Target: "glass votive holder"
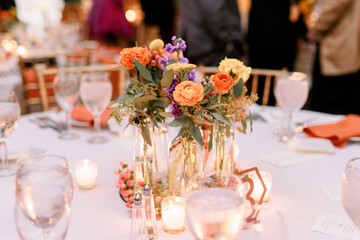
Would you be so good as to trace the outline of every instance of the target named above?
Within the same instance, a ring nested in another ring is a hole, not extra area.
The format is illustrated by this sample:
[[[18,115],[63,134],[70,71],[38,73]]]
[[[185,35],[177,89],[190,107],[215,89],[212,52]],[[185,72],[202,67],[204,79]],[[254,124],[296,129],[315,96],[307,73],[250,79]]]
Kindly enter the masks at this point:
[[[98,175],[97,162],[93,160],[86,159],[84,160],[80,160],[76,161],[74,165],[75,175],[76,180],[78,189],[86,191],[95,189],[96,188],[97,176]]]
[[[171,196],[172,197],[167,197],[163,199],[161,203],[162,223],[162,228],[165,233],[173,235],[176,234],[180,234],[184,232],[185,230],[185,199],[181,197]]]
[[[257,204],[258,203],[260,199],[263,192],[263,187],[260,180],[257,175],[256,172],[252,172],[249,174],[249,178],[250,178],[253,180],[254,184],[254,189],[251,195],[251,196]],[[272,185],[272,175],[268,172],[264,171],[260,171],[260,174],[262,178],[267,189],[262,203],[266,203],[269,201],[270,197],[270,193]]]

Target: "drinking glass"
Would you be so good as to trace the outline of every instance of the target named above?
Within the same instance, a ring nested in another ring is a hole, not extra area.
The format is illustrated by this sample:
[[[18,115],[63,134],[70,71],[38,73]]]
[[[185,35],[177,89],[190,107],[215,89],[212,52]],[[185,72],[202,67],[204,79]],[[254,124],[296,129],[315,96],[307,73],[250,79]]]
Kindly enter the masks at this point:
[[[60,132],[59,138],[64,140],[68,140],[75,139],[79,137],[79,135],[70,131],[71,126],[70,123],[71,111],[75,105],[78,100],[79,96],[80,77],[79,74],[72,73],[68,74],[63,73],[57,75],[54,80],[54,88],[55,98],[60,107],[66,112],[66,116],[64,130]]]
[[[186,190],[185,208],[187,225],[194,237],[199,240],[206,239],[220,240],[224,239],[231,240],[235,239],[242,228],[245,221],[244,214],[246,210],[244,186],[240,178],[236,175],[223,172],[224,173],[217,171],[213,172],[204,173],[204,176],[199,175],[194,177],[190,182]]]
[[[18,194],[15,209],[15,218],[17,230],[19,235],[22,240],[39,239],[45,239],[43,240],[54,239],[61,240],[65,239],[69,222],[71,211],[69,200],[63,187],[53,183],[44,181],[40,183],[24,184]]]
[[[97,135],[87,140],[90,143],[94,143],[96,144],[108,142],[108,138],[100,135],[101,127],[101,114],[106,108],[109,104],[111,99],[112,93],[112,85],[109,79],[108,73],[102,72],[96,72],[92,73],[84,73],[81,79],[80,90],[80,96],[82,100],[87,109],[91,112],[94,117],[94,127]]]
[[[4,177],[14,175],[16,171],[16,167],[12,166],[9,166],[8,161],[6,140],[12,133],[18,125],[18,121],[20,116],[20,107],[17,100],[15,93],[12,91],[0,90],[0,157],[1,161],[0,170],[0,177]]]
[[[73,192],[73,179],[71,171],[68,164],[67,159],[61,156],[53,155],[37,155],[39,156],[30,157],[20,161],[16,175],[15,190],[17,196],[20,190],[22,185],[27,184],[35,183],[45,181],[54,182],[64,188],[71,203]]]
[[[294,113],[299,110],[303,107],[306,101],[308,96],[309,86],[306,74],[298,72],[282,72],[277,78],[275,82],[274,94],[279,105],[284,111],[284,126],[279,132],[280,137],[280,141],[286,142],[293,137],[292,125],[292,121]]]
[[[360,158],[356,158],[349,161],[345,169],[342,179],[341,191],[342,201],[344,207],[347,213],[354,223],[360,228],[360,204],[359,206],[360,200]]]
[[[73,193],[73,182],[70,170],[67,162],[65,158],[58,156],[45,155],[30,158],[23,160],[19,165],[16,175],[16,180],[15,189],[16,197],[15,218],[17,228],[20,238],[24,240],[31,239],[64,239],[68,228],[71,212],[70,206]]]

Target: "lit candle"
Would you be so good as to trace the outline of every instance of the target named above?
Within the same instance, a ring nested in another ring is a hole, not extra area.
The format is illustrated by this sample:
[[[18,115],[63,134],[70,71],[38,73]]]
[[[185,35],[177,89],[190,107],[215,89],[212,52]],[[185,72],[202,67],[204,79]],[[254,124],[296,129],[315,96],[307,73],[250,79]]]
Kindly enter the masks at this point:
[[[80,160],[76,162],[75,162],[74,166],[75,170],[75,175],[77,183],[78,189],[83,190],[91,190],[95,188],[96,186],[97,172],[98,174],[97,166],[97,162],[92,160],[84,159],[86,160]]]
[[[179,234],[185,231],[185,203],[184,198],[180,197],[168,197],[163,199],[161,203],[162,223],[162,228],[165,233],[172,234]]]
[[[255,172],[253,172],[249,174],[249,177],[253,180],[254,184],[254,189],[251,195],[251,196],[254,200],[257,203],[260,199],[263,192],[263,187],[260,180]],[[263,203],[265,203],[269,201],[271,188],[272,186],[272,176],[269,172],[261,171],[260,170],[260,174],[263,180],[266,187],[267,188],[266,193],[263,199]]]

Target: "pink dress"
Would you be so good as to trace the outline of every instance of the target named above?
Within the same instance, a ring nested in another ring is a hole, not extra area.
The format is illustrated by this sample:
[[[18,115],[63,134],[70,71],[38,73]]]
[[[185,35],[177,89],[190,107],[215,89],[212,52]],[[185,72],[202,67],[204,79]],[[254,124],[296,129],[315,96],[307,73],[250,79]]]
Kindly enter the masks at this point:
[[[105,40],[105,35],[110,34],[117,36],[121,36],[130,39],[134,37],[135,31],[132,25],[126,20],[125,13],[123,7],[123,0],[94,0],[93,6],[88,19],[89,24],[90,28],[90,35],[99,40]]]

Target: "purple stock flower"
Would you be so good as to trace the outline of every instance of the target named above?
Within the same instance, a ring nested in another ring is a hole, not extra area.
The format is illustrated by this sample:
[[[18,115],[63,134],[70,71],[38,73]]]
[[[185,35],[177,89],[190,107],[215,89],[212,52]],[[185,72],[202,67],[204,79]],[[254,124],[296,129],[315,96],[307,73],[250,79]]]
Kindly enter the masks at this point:
[[[167,63],[172,59],[167,55],[165,53],[164,57],[160,57],[158,61],[159,64],[163,71],[166,69]]]
[[[180,55],[179,59],[179,63],[189,63],[189,60],[185,57],[181,57]]]
[[[164,51],[170,52],[171,54],[178,50],[185,51],[186,49],[186,42],[180,38],[176,38],[176,36],[173,36],[172,39],[173,44],[169,43],[165,45]]]
[[[172,96],[173,93],[175,88],[179,83],[177,79],[174,79],[169,87],[165,89],[165,92],[171,96]]]
[[[195,82],[195,69],[192,70],[192,71],[188,73],[188,80],[191,81]]]
[[[171,106],[170,104],[171,112],[175,117],[176,118],[177,118],[181,116],[181,110],[174,104],[172,104]]]

